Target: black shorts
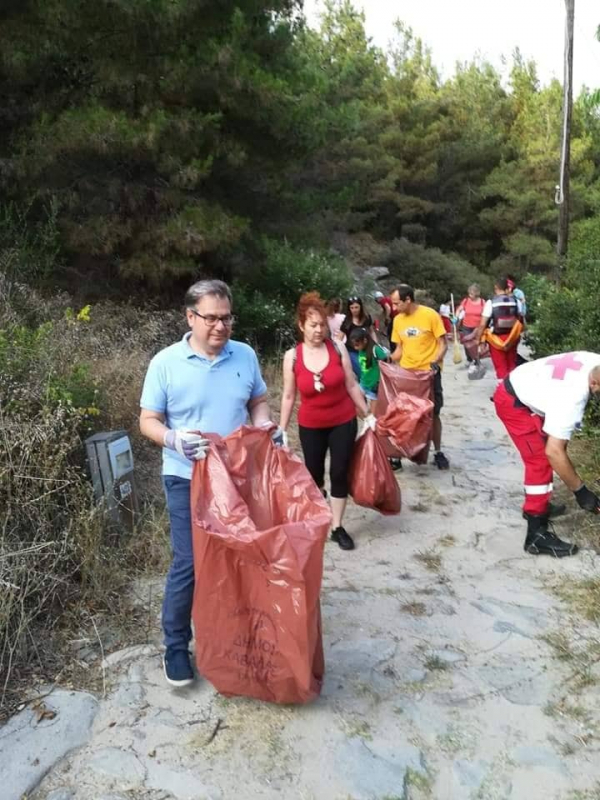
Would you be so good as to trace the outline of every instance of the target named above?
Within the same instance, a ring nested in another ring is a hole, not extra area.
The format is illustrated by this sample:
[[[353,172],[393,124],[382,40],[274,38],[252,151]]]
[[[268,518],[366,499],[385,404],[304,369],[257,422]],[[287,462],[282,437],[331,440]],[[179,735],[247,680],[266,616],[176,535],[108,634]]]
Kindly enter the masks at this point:
[[[433,412],[435,417],[438,417],[443,406],[443,399],[442,376],[441,371],[437,371],[434,376],[433,385],[433,397],[434,407]]]

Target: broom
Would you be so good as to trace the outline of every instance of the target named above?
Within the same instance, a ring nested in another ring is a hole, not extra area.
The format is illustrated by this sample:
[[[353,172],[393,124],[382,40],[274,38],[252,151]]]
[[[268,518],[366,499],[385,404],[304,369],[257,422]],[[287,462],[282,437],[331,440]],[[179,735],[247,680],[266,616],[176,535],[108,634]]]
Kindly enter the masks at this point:
[[[454,364],[458,364],[462,362],[462,354],[461,354],[456,325],[455,321],[453,324],[453,334],[454,338],[453,353],[453,360]],[[451,294],[451,303],[452,315],[455,320],[455,307],[453,294]]]

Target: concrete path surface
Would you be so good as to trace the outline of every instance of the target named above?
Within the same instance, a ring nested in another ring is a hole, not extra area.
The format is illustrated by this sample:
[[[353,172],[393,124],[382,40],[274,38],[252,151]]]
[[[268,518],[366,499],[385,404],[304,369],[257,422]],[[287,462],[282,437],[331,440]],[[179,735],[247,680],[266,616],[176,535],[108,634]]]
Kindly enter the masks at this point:
[[[488,399],[495,385],[491,375],[471,383],[464,368],[448,362],[445,370],[444,449],[452,464],[449,472],[407,464],[398,476],[403,492],[403,512],[387,519],[367,510],[352,508],[346,525],[357,541],[357,550],[347,553],[327,543],[323,597],[327,672],[322,698],[307,707],[278,707],[247,700],[222,698],[202,679],[192,690],[175,692],[166,687],[162,673],[157,619],[156,638],[148,647],[114,655],[106,666],[107,694],[99,703],[88,741],[54,766],[29,798],[37,800],[242,800],[426,800],[579,800],[600,798],[600,695],[593,659],[582,675],[580,655],[596,643],[596,626],[571,617],[551,587],[567,580],[598,575],[598,558],[591,550],[561,561],[526,556],[522,548],[525,526],[520,514],[522,466]],[[580,519],[572,505],[565,526]],[[39,722],[51,727],[60,717]],[[2,800],[20,800],[1,792]]]

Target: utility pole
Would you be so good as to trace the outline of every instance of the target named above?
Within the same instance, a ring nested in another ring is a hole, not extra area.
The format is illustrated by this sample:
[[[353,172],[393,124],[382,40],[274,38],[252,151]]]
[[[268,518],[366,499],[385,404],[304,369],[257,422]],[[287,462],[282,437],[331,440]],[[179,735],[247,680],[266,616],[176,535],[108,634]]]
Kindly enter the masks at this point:
[[[574,8],[575,0],[565,0],[566,13],[564,65],[563,133],[561,158],[560,181],[557,187],[555,202],[559,205],[559,217],[557,247],[557,253],[559,264],[559,275],[567,254],[569,233],[570,189],[570,147],[573,94],[573,56],[574,34]]]

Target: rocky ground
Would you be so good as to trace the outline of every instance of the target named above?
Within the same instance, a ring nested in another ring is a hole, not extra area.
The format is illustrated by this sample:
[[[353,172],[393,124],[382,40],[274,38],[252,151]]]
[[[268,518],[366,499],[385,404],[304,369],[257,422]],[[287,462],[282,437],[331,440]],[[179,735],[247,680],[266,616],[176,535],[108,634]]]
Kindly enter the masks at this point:
[[[357,550],[346,554],[330,543],[326,546],[323,604],[327,674],[321,699],[306,707],[278,707],[242,699],[224,699],[201,679],[192,690],[174,692],[164,684],[157,622],[149,645],[109,655],[100,668],[105,689],[96,696],[57,690],[14,717],[0,733],[0,794],[3,800],[76,800],[177,800],[285,798],[301,800],[589,800],[600,797],[600,704],[597,626],[583,621],[575,608],[563,605],[556,592],[584,577],[599,577],[599,561],[593,549],[561,561],[528,556],[523,553],[524,523],[520,516],[521,466],[488,401],[494,382],[489,374],[479,382],[469,382],[464,367],[448,363],[445,371],[444,448],[453,465],[448,473],[408,464],[399,475],[404,501],[401,516],[388,518],[353,507],[346,527],[356,536]],[[557,529],[565,536],[582,519],[571,503],[571,513]]]

